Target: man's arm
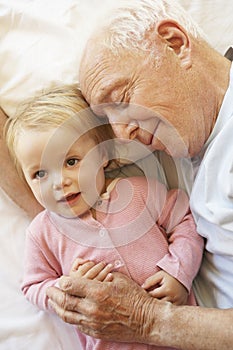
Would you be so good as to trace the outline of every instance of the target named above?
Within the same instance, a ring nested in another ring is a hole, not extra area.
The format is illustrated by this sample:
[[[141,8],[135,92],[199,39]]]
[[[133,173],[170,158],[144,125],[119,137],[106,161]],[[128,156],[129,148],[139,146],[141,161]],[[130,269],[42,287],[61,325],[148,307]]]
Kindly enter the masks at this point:
[[[1,166],[0,177],[0,186],[15,203],[24,210],[25,210],[29,217],[33,218],[38,212],[42,210],[42,208],[39,204],[35,199],[31,191],[21,179],[17,173],[12,161],[11,161],[3,136],[3,131],[4,125],[7,119],[6,116],[0,108],[0,162]]]
[[[152,297],[134,282],[127,277],[118,273],[113,273],[114,277],[112,282],[100,282],[83,278],[61,277],[60,286],[63,291],[57,288],[49,288],[47,292],[51,305],[59,316],[66,322],[77,325],[79,330],[93,337],[122,342],[137,342],[160,346],[174,347],[185,350],[230,350],[233,343],[233,309],[226,310],[202,308],[195,306],[176,306],[168,302],[160,301]]]
[[[186,350],[228,350],[232,348],[233,336],[233,309],[224,309],[205,308],[194,306],[177,306],[171,305],[166,312],[164,307],[161,308],[162,314],[162,321],[160,324],[163,330],[159,335],[163,337],[161,343],[167,345]],[[158,330],[157,325],[155,330]]]

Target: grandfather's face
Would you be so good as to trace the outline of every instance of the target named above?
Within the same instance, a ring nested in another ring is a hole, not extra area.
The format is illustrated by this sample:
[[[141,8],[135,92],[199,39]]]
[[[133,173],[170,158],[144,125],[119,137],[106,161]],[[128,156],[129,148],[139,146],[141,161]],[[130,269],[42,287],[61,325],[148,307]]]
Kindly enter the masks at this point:
[[[88,42],[80,67],[80,81],[82,93],[97,116],[107,116],[117,137],[132,139],[136,139],[146,145],[152,150],[163,150],[174,157],[193,156],[199,152],[204,142],[202,131],[204,127],[201,123],[202,111],[198,104],[194,102],[188,69],[184,68],[178,56],[171,50],[165,50],[162,42],[156,42],[156,56],[146,52],[140,53],[121,49],[119,55],[115,55],[109,50],[101,45],[102,35]]]

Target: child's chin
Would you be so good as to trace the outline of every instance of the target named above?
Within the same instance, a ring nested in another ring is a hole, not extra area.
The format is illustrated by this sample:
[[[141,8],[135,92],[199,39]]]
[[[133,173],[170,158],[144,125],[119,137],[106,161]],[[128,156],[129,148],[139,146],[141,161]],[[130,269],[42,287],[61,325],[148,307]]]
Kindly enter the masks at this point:
[[[67,219],[71,218],[75,218],[79,216],[71,210],[68,210],[64,212],[58,212],[55,214],[59,214],[57,215],[61,216],[65,218],[69,218]]]

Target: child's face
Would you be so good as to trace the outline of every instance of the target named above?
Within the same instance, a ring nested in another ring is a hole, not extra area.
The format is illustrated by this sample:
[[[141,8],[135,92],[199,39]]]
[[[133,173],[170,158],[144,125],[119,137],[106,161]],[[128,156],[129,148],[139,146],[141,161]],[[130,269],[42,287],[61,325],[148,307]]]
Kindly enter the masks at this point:
[[[17,157],[19,160],[26,180],[36,198],[41,204],[49,210],[66,217],[70,217],[79,216],[83,214],[95,204],[99,197],[105,190],[105,185],[104,164],[107,160],[103,158],[96,142],[87,135],[85,135],[78,139],[76,133],[70,129],[58,128],[42,132],[34,131],[25,131],[19,138],[17,146]]]

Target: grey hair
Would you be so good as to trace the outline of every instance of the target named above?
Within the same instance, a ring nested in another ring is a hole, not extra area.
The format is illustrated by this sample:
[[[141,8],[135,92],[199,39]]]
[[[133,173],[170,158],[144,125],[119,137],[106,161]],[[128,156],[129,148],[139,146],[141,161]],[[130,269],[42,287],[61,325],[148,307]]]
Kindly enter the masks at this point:
[[[179,3],[174,0],[107,0],[105,13],[101,14],[104,16],[103,23],[101,20],[101,28],[105,30],[107,35],[104,45],[114,52],[121,47],[132,50],[132,49],[147,50],[148,48],[148,43],[145,39],[145,33],[150,30],[152,30],[158,21],[165,19],[170,19],[175,21],[181,25],[185,30],[195,38],[200,39],[204,39],[205,37],[202,31],[183,7]]]

